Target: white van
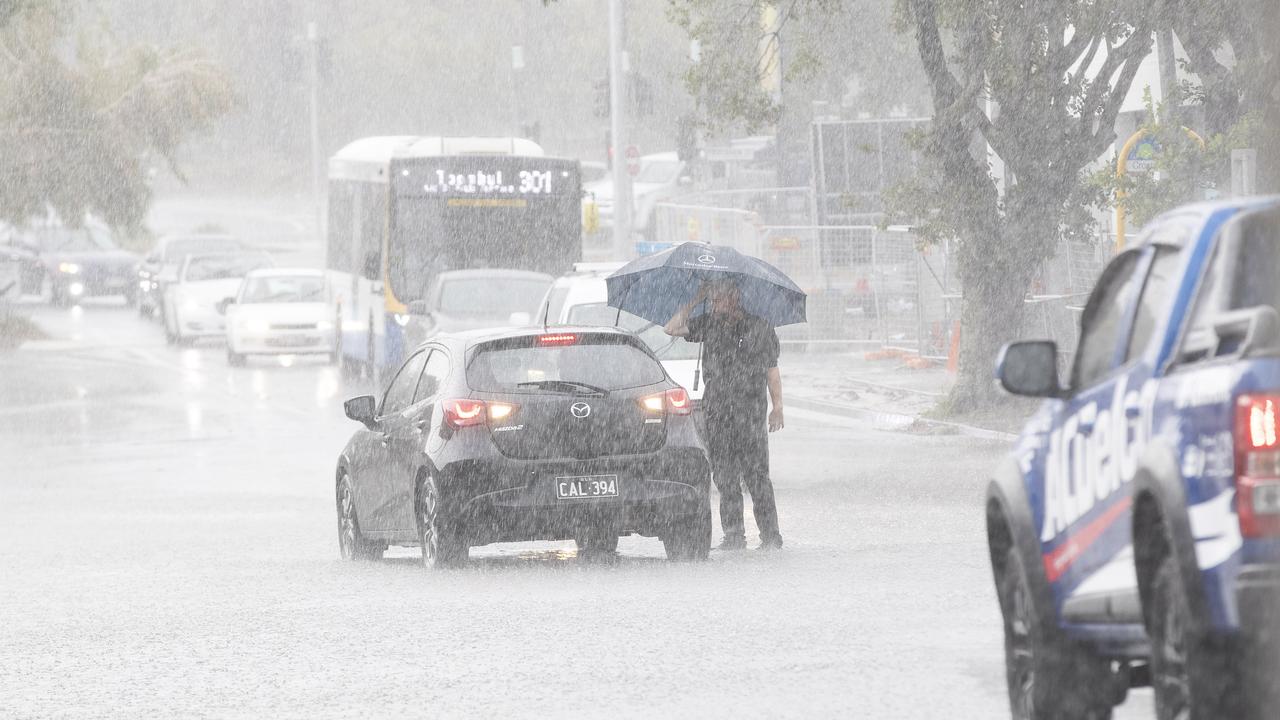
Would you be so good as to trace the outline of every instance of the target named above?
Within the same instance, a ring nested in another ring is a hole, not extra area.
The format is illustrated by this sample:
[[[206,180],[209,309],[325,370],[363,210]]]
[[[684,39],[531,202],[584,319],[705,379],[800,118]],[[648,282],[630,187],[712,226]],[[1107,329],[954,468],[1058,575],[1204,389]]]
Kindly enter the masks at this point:
[[[650,322],[607,305],[607,290],[605,278],[625,263],[575,263],[573,272],[557,278],[543,300],[534,319],[534,324],[618,326],[636,333],[653,351],[672,379],[686,389],[695,401],[701,400],[705,385],[700,376],[695,390],[694,382],[699,360],[699,345],[681,338],[669,336],[660,324]]]

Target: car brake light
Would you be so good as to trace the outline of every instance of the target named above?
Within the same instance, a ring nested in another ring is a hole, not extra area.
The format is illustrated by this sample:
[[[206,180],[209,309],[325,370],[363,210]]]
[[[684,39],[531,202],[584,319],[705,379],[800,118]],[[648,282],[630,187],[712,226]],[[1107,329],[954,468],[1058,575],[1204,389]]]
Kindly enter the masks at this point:
[[[682,386],[668,390],[665,394],[668,408],[671,413],[677,415],[689,415],[692,411],[692,402],[686,390]]]
[[[566,346],[576,344],[577,338],[576,334],[568,333],[558,333],[554,334],[545,334],[538,337],[538,344],[541,346]]]
[[[692,403],[685,388],[673,388],[662,393],[646,396],[639,401],[641,405],[647,412],[660,413],[665,411],[673,415],[689,415],[692,411]]]
[[[1237,398],[1235,424],[1236,500],[1242,536],[1255,538],[1280,535],[1280,441],[1278,437],[1277,408],[1280,404],[1280,395],[1242,395]]]
[[[485,420],[484,412],[487,404],[482,400],[466,399],[451,399],[443,401],[442,406],[447,424],[455,428],[461,428],[483,424]]]

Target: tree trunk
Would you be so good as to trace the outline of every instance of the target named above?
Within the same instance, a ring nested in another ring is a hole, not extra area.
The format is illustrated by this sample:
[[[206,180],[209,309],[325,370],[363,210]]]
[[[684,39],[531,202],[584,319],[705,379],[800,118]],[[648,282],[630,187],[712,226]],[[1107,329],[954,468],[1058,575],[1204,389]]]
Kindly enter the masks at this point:
[[[1003,396],[993,380],[996,357],[1003,344],[1019,338],[1023,323],[1026,289],[1029,284],[1029,274],[1016,272],[1011,269],[1004,272],[987,271],[983,276],[967,278],[964,282],[961,318],[962,331],[957,379],[947,401],[948,410],[953,413],[963,413],[988,408],[1002,402]]]

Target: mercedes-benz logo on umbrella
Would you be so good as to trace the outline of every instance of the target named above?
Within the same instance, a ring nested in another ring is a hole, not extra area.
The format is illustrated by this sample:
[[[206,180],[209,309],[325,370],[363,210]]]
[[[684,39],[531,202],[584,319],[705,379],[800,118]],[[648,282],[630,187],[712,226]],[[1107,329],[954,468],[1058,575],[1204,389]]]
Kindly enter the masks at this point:
[[[708,265],[713,264],[716,262],[715,256],[710,254],[704,254],[697,257],[698,262]]]
[[[591,406],[585,402],[576,402],[571,405],[570,410],[571,414],[576,418],[587,418],[591,413]]]

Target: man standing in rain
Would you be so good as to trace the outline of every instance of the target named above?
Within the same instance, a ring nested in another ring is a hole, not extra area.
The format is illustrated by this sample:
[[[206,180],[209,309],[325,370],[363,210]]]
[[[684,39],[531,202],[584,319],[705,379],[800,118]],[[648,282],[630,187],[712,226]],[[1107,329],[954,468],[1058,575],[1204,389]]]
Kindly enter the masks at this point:
[[[768,322],[745,312],[740,301],[740,289],[730,279],[704,283],[696,297],[676,313],[664,328],[668,334],[703,343],[703,361],[706,389],[702,404],[706,417],[707,438],[714,480],[720,495],[720,515],[724,536],[719,550],[745,549],[742,484],[749,490],[763,550],[780,549],[783,543],[778,526],[773,486],[769,477],[768,432],[783,429],[781,382],[777,364],[780,344],[776,333]],[[710,310],[690,320],[690,315],[701,302],[709,300]],[[767,410],[766,390],[773,409]]]

